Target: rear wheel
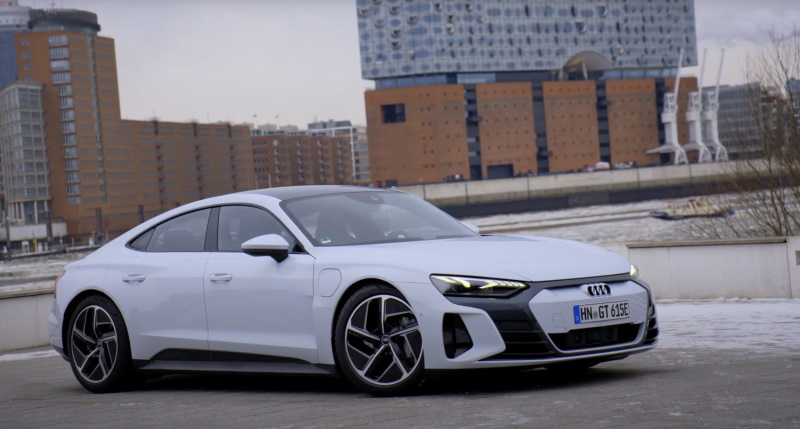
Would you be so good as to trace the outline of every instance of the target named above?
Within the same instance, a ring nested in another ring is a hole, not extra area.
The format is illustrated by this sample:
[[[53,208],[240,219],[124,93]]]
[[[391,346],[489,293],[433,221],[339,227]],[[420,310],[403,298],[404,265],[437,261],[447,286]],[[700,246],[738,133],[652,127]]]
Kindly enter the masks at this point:
[[[349,381],[360,389],[377,396],[397,395],[411,392],[421,384],[424,378],[424,367],[422,337],[416,317],[407,301],[398,291],[386,285],[377,284],[368,286],[360,290],[347,300],[337,321],[335,340],[337,358],[342,371]]]
[[[138,380],[133,371],[129,342],[126,327],[118,308],[107,298],[100,296],[90,296],[80,302],[73,313],[68,326],[69,330],[66,337],[69,350],[69,360],[74,374],[83,387],[95,393],[103,393],[123,390],[133,387]]]

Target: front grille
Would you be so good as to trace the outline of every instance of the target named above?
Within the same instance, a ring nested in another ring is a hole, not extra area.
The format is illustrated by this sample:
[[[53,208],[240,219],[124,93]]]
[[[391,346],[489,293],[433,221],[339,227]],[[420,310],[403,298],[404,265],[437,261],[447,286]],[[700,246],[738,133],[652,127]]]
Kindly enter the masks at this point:
[[[506,349],[502,352],[498,354],[484,359],[485,360],[517,360],[536,359],[552,357],[554,353],[550,348],[544,334],[534,322],[517,320],[511,321],[508,320],[502,321],[495,320],[495,324],[505,343]]]
[[[562,350],[575,350],[587,348],[600,347],[628,343],[634,341],[638,335],[641,324],[623,324],[617,325],[605,326],[572,330],[563,334],[550,334],[550,338],[557,347]]]

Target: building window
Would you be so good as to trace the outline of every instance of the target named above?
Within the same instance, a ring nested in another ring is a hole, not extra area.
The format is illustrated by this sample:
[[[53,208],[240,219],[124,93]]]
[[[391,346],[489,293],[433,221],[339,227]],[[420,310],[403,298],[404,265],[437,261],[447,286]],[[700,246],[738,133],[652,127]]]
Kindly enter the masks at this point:
[[[71,97],[63,97],[59,99],[59,103],[61,108],[72,108],[73,106],[73,98]],[[62,119],[64,119],[63,117],[62,115]]]
[[[65,160],[65,169],[68,170],[77,170],[78,168],[78,164],[77,159],[69,159]]]
[[[393,104],[389,105],[381,105],[383,123],[400,123],[405,122],[405,104]]]
[[[72,94],[72,86],[70,85],[62,85],[58,87],[59,96],[71,96]]]
[[[50,36],[48,39],[49,46],[53,47],[56,46],[64,46],[68,45],[68,40],[66,35],[59,35],[55,36]]]
[[[80,197],[68,197],[67,201],[69,205],[77,205],[81,203],[81,201]]]
[[[69,182],[78,182],[79,180],[79,172],[75,171],[69,171],[71,172],[66,172],[66,181]]]
[[[30,46],[30,40],[28,37],[24,37],[20,39],[20,44],[23,46]]]
[[[74,120],[74,110],[70,109],[64,109],[66,110],[61,110],[60,115],[63,122],[63,120],[67,120],[71,121]]]
[[[62,132],[67,133],[74,133],[75,131],[75,123],[73,122],[63,122],[62,125]]]
[[[69,71],[70,67],[69,60],[63,59],[65,60],[52,60],[51,63],[51,70],[54,71]]]
[[[50,51],[50,60],[55,59],[68,58],[69,54],[69,52],[68,48],[51,48]]]
[[[68,146],[75,145],[76,143],[76,136],[73,134],[69,134],[67,135],[63,135],[62,138],[62,143],[64,146]]]
[[[53,73],[52,76],[52,81],[54,84],[65,83],[70,83],[71,81],[71,74],[68,72],[61,72],[57,73]]]
[[[33,68],[32,64],[28,63],[24,63],[23,66],[23,70],[26,71],[32,71],[33,69]]]
[[[79,195],[80,193],[80,185],[78,184],[68,184],[67,187],[67,195]]]
[[[77,151],[76,147],[68,147],[64,149],[64,157],[67,158],[76,158],[77,156]]]

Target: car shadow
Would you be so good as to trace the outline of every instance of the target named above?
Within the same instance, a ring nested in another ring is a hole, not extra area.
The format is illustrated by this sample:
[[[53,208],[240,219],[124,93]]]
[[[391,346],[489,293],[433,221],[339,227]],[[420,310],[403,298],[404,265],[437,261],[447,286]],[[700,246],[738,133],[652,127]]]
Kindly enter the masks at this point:
[[[272,374],[180,374],[176,375],[169,375],[149,380],[137,390],[146,391],[229,391],[279,393],[302,393],[306,392],[323,393],[354,393],[358,391],[343,378],[330,376],[276,375]]]
[[[507,393],[523,391],[537,391],[570,388],[576,386],[584,386],[602,384],[615,383],[647,375],[651,370],[619,368],[605,368],[601,367],[581,370],[549,370],[541,368],[527,370],[509,369],[499,369],[457,372],[453,373],[436,373],[426,381],[421,393],[431,395],[468,394],[485,393]]]
[[[661,370],[650,368],[598,368],[570,371],[538,369],[525,370],[513,369],[501,369],[436,372],[429,375],[421,389],[410,396],[469,395],[479,393],[506,393],[524,391],[540,391],[619,382],[648,375]],[[369,396],[353,387],[346,379],[338,377],[255,374],[246,374],[198,375],[169,375],[149,380],[137,390],[154,392],[175,391],[223,391],[279,393],[351,394]]]

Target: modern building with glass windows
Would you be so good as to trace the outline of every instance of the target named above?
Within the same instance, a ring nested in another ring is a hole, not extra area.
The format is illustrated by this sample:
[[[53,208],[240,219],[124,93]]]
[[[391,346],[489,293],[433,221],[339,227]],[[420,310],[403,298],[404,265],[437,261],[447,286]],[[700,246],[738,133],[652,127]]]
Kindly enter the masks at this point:
[[[7,217],[13,223],[25,223],[30,224],[43,223],[49,210],[51,194],[45,135],[44,113],[42,101],[42,84],[15,83],[0,89],[0,155],[2,170],[4,174],[5,197],[6,203],[2,210],[8,210]]]
[[[479,179],[578,169],[599,162],[661,163],[661,156],[644,153],[664,142],[663,127],[658,120],[664,92],[673,86],[681,50],[684,66],[697,65],[694,7],[693,0],[568,0],[555,2],[544,0],[357,0],[356,9],[359,30],[362,77],[374,81],[376,90],[365,93],[373,180],[386,185],[460,179]],[[679,100],[696,87],[696,80],[682,81]],[[410,161],[405,166],[395,160],[404,148]],[[636,117],[635,132],[623,125]],[[406,144],[394,138],[403,134]],[[680,124],[681,134],[685,134],[685,124]]]
[[[31,8],[18,5],[18,0],[0,0],[0,88],[17,81],[17,69],[16,52],[14,42],[14,35],[18,33],[28,31],[28,26]]]

